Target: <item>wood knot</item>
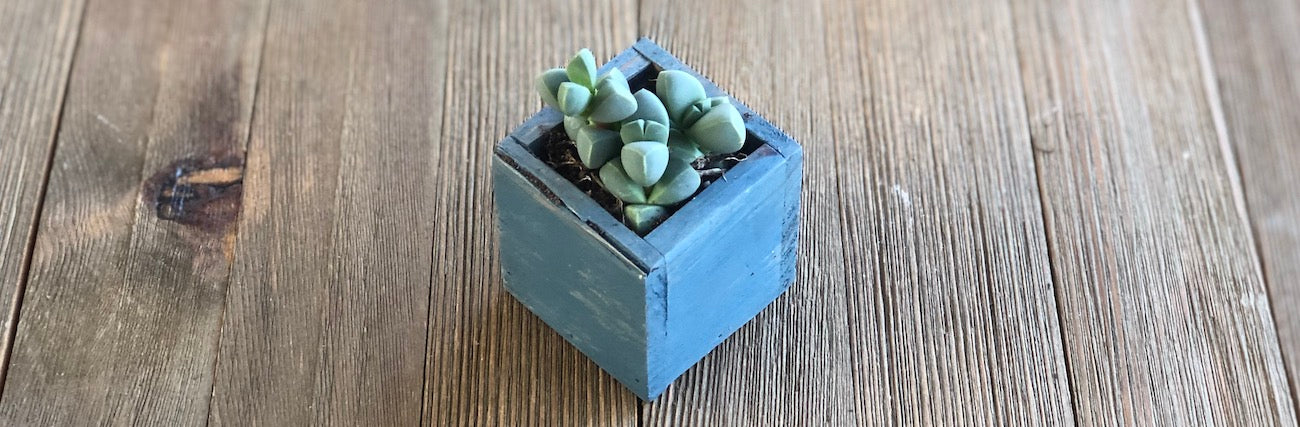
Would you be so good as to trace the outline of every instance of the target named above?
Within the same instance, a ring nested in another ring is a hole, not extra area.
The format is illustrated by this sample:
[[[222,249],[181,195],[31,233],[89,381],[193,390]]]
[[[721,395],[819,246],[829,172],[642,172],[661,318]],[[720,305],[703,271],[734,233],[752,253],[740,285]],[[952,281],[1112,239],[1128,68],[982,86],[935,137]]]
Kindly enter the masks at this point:
[[[219,158],[189,158],[180,160],[159,171],[146,182],[146,195],[151,195],[155,213],[159,219],[175,222],[210,232],[220,232],[237,219],[242,202],[243,161],[237,157]]]

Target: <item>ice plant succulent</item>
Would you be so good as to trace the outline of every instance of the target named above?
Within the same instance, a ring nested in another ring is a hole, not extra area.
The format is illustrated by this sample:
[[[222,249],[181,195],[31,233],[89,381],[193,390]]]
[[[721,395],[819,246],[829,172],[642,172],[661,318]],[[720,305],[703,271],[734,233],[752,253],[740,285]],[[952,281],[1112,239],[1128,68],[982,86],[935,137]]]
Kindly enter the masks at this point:
[[[666,70],[659,73],[656,83],[656,91],[666,110],[674,130],[679,132],[680,138],[676,144],[681,154],[692,159],[703,154],[731,153],[741,149],[745,136],[745,126],[739,111],[731,104],[728,97],[708,97],[701,83],[691,74],[678,70]]]
[[[496,144],[490,162],[501,287],[593,362],[644,401],[653,401],[683,374],[788,289],[796,277],[804,155],[799,143],[732,97],[717,97],[725,92],[649,39],[643,38],[599,68],[581,52],[574,68],[588,78],[571,79],[567,69],[547,72],[538,84],[547,105]],[[606,81],[616,67],[627,80],[634,104],[625,118],[598,120],[602,93],[622,86]],[[561,84],[577,85],[560,94]],[[562,101],[567,108],[568,120],[560,111]]]
[[[645,234],[670,214],[670,209],[694,195],[701,185],[701,178],[691,163],[708,154],[723,154],[738,151],[744,143],[745,129],[742,117],[727,97],[708,97],[702,84],[691,74],[676,69],[659,72],[653,93],[644,88],[632,94],[626,77],[616,67],[597,79],[595,62],[589,50],[584,48],[571,59],[567,67],[548,70],[537,77],[536,86],[544,102],[563,113],[566,134],[574,141],[581,161],[586,168],[599,170],[599,181],[604,188],[624,203],[624,222],[639,234]]]
[[[566,68],[556,68],[545,71],[536,78],[535,85],[544,102],[563,113],[566,133],[577,144],[581,159],[585,166],[592,169],[598,168],[611,158],[617,157],[620,146],[617,132],[609,129],[636,112],[638,103],[631,92],[626,77],[616,67],[598,78],[594,58],[589,50],[584,47],[569,62]]]

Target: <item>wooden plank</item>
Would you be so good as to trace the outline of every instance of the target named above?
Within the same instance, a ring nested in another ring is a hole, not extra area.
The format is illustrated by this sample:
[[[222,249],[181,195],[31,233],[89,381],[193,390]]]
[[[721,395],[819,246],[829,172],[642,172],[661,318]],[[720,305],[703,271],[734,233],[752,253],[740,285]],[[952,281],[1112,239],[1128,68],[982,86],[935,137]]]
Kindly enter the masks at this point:
[[[853,425],[855,421],[851,361],[843,281],[846,270],[842,248],[840,200],[833,163],[834,149],[829,116],[802,107],[818,104],[829,91],[827,79],[805,67],[825,64],[824,35],[815,30],[823,25],[822,6],[816,2],[805,4],[771,1],[745,3],[648,0],[641,2],[640,29],[669,51],[803,144],[805,162],[799,243],[800,262],[795,282],[788,291],[682,376],[655,401],[642,406],[644,425],[796,425],[812,422],[828,425]]]
[[[1218,0],[1201,0],[1208,48],[1222,102],[1228,137],[1235,152],[1244,185],[1244,194],[1260,255],[1282,349],[1291,380],[1293,398],[1300,371],[1300,295],[1300,192],[1295,188],[1300,181],[1300,83],[1300,4],[1293,0],[1238,2]]]
[[[852,340],[858,366],[882,365],[856,375],[861,416],[876,423],[963,424],[1071,424],[1073,416],[1041,212],[1014,45],[1013,24],[1005,1],[977,1],[844,3],[827,14],[828,63],[831,75],[839,171],[845,212],[854,214],[843,227],[851,267],[848,303],[853,324]]]
[[[1000,3],[846,2],[732,5],[647,3],[643,13],[651,34],[750,106],[790,129],[808,152],[800,277],[788,295],[687,376],[687,380],[645,410],[650,424],[784,421],[797,424],[811,419],[830,424],[985,423],[1007,418],[1044,423],[1068,423],[1071,410],[1029,146],[1006,6]]]
[[[239,210],[242,157],[251,113],[265,9],[264,0],[222,2],[184,1],[161,3],[145,0],[91,3],[88,7],[70,81],[31,268],[0,412],[0,424],[195,424],[204,422],[211,389],[211,376],[228,274],[234,222]]]
[[[1054,270],[1078,419],[1084,424],[1258,425],[1296,423],[1267,296],[1249,231],[1235,196],[1233,164],[1219,117],[1213,74],[1207,63],[1196,2],[1176,1],[1125,2],[1012,0],[1018,46]]]
[[[433,210],[431,172],[445,146],[438,137],[443,111],[440,104],[448,58],[444,45],[448,16],[444,2],[406,1],[376,3],[303,1],[273,1],[269,14],[263,67],[248,152],[244,212],[239,228],[209,420],[214,424],[251,425],[339,424],[344,425],[414,425],[420,420],[433,231],[440,219]]]
[[[456,18],[448,27],[448,69],[440,146],[432,163],[433,206],[428,217],[434,222],[432,284],[430,299],[424,423],[434,425],[636,425],[636,398],[507,294],[501,283],[489,179],[493,145],[542,106],[532,86],[532,78],[544,69],[563,65],[579,47],[589,47],[601,63],[636,42],[634,1],[628,0],[580,5],[550,1],[493,1],[453,3],[447,12]]]
[[[48,169],[56,127],[61,108],[84,5],[82,0],[44,1],[0,0],[0,66],[0,311],[4,324],[0,345],[0,383],[2,383],[17,313],[17,300],[21,295],[29,259],[29,250],[34,242],[36,220]]]

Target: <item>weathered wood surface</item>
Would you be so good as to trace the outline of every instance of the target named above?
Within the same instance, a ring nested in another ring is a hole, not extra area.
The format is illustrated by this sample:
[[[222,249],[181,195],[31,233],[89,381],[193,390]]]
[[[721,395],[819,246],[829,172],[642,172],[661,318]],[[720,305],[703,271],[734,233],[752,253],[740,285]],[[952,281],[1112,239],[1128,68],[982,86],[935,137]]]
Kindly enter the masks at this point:
[[[1070,403],[1029,147],[1006,5],[1001,2],[936,4],[921,2],[804,5],[775,2],[752,9],[694,1],[670,5],[647,2],[642,16],[649,33],[803,142],[807,153],[805,221],[801,239],[806,257],[800,278],[790,293],[645,411],[651,424],[751,422],[799,423],[810,419],[829,424],[898,422],[977,424],[1003,418],[1062,423],[1070,421]],[[750,23],[742,36],[728,35],[740,23]],[[724,17],[734,25],[711,25],[714,17]],[[983,31],[991,41],[968,45]],[[735,44],[733,39],[754,39],[752,43]],[[762,369],[744,368],[766,360]],[[956,7],[966,13],[943,14]],[[949,32],[937,38],[935,27]]]
[[[3,318],[0,341],[0,381],[2,381],[12,337],[17,305],[15,299],[20,297],[30,259],[30,249],[35,237],[35,225],[47,178],[49,162],[76,39],[84,5],[84,0],[43,1],[1,0],[0,5],[0,135],[0,314]]]
[[[1229,141],[1241,173],[1246,203],[1268,289],[1268,296],[1291,380],[1293,399],[1300,370],[1300,3],[1292,0],[1240,2],[1220,0],[1202,0],[1210,63],[1215,74]]]
[[[1111,2],[1047,2],[1012,0],[1025,95],[1053,264],[1053,273],[1077,417],[1081,424],[1213,424],[1232,425],[1295,424],[1294,403],[1288,388],[1273,320],[1246,219],[1236,200],[1235,169],[1223,133],[1211,66],[1206,64],[1201,23],[1206,19],[1193,1]]]
[[[440,146],[437,134],[444,109],[439,103],[447,61],[443,44],[448,19],[442,3],[423,1],[405,1],[368,5],[358,2],[273,1],[269,11],[256,108],[249,142],[243,213],[239,225],[212,392],[211,422],[224,425],[288,424],[412,425],[420,421],[429,297],[431,245],[434,233],[432,169]]]
[[[1029,424],[1296,424],[1283,360],[1300,361],[1299,204],[1297,195],[1300,8],[1294,1],[1161,0],[1095,3],[1032,0],[735,2],[623,1],[614,3],[243,0],[235,2],[98,0],[33,2],[0,1],[0,305],[21,302],[0,410],[4,424],[120,423],[529,425],[622,424],[985,424],[1008,420]],[[799,277],[792,289],[652,403],[641,403],[507,295],[500,284],[488,176],[492,145],[540,106],[529,78],[586,45],[604,60],[632,43],[647,34],[805,144],[805,164]],[[215,203],[158,213],[162,191],[216,197]]]
[[[240,201],[239,178],[257,74],[265,0],[221,2],[132,0],[116,2],[91,1],[87,3],[48,185],[0,409],[0,425],[60,425],[90,423],[196,424],[206,420],[214,358]]]
[[[446,111],[432,170],[434,208],[423,217],[435,226],[430,303],[424,422],[429,425],[636,425],[637,399],[508,295],[501,283],[492,216],[490,169],[493,145],[542,106],[532,87],[532,77],[541,70],[561,65],[580,45],[589,47],[601,63],[637,41],[634,1],[596,2],[589,4],[496,0],[457,2],[448,6],[450,21],[446,35],[448,66],[442,103]]]
[[[640,31],[802,143],[805,161],[799,244],[801,256],[796,282],[786,293],[683,376],[653,403],[643,404],[641,416],[646,425],[704,425],[724,422],[779,424],[794,419],[831,425],[851,425],[854,421],[853,369],[848,338],[849,322],[843,312],[845,267],[840,234],[840,212],[834,165],[824,160],[834,159],[829,116],[815,113],[830,83],[816,73],[805,73],[804,63],[814,68],[825,64],[823,33],[812,30],[822,27],[822,4],[812,3],[800,13],[792,13],[794,5],[783,2],[751,2],[748,7],[717,3],[649,0],[640,3]],[[803,108],[772,108],[771,101],[778,99]],[[778,60],[767,60],[775,51],[783,56]],[[822,311],[813,307],[837,307]],[[723,21],[710,25],[711,18]]]

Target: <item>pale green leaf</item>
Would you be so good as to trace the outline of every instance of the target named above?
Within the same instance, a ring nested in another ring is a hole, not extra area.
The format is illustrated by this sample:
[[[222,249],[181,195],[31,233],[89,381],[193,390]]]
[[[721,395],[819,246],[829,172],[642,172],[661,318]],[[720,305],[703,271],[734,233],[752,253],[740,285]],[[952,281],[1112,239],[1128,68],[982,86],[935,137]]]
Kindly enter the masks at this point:
[[[631,204],[624,207],[625,218],[625,222],[632,230],[641,235],[647,234],[658,224],[668,217],[669,213],[667,209],[661,206],[641,204]]]
[[[669,132],[669,128],[665,125],[655,122],[641,119],[625,122],[620,131],[621,137],[625,144],[642,141],[653,141],[664,143],[668,142]]]
[[[558,96],[559,86],[563,83],[569,81],[565,69],[555,68],[546,71],[538,75],[535,80],[535,87],[544,102],[548,105],[559,109]]]
[[[571,139],[576,140],[580,131],[584,128],[590,125],[589,121],[585,118],[580,116],[564,116],[563,122],[566,133]]]
[[[633,94],[637,104],[637,110],[629,117],[624,120],[647,120],[667,125],[670,124],[668,114],[663,104],[655,94],[646,89],[642,89]]]
[[[668,145],[670,158],[682,160],[689,163],[705,155],[690,138],[674,130],[669,138]]]
[[[610,130],[588,126],[581,129],[575,139],[580,159],[588,169],[595,169],[604,165],[612,159],[618,156],[619,151],[622,146],[618,133]]]
[[[650,191],[649,203],[659,205],[673,205],[689,198],[698,190],[701,182],[699,174],[687,163],[679,159],[671,159],[668,163],[662,178]]]
[[[595,122],[604,123],[613,123],[621,121],[634,113],[637,109],[637,101],[628,88],[628,83],[620,70],[614,69],[600,79],[596,87],[596,93],[590,114],[590,119]]]
[[[702,85],[695,77],[686,72],[678,70],[666,70],[659,73],[656,84],[656,93],[661,100],[670,118],[674,120],[680,120],[687,110],[698,101],[707,97]]]
[[[591,52],[587,49],[583,48],[571,59],[566,68],[566,72],[569,81],[583,86],[589,88],[594,88],[594,84],[597,71],[594,58]]]
[[[687,130],[686,134],[704,150],[713,153],[728,153],[738,151],[743,145],[746,133],[743,120],[737,109],[730,102],[714,107]]]
[[[625,145],[621,150],[621,161],[628,176],[634,181],[643,186],[648,187],[654,185],[662,176],[669,160],[669,154],[666,144],[654,141],[641,141]]]
[[[610,161],[600,168],[599,175],[603,187],[613,195],[627,203],[645,203],[647,199],[645,188],[635,182],[627,175],[625,170],[620,161]]]
[[[585,87],[572,82],[565,82],[560,84],[557,96],[559,103],[559,108],[562,113],[567,116],[578,116],[586,109],[591,99],[591,91]]]
[[[596,87],[617,88],[630,93],[630,85],[621,69],[616,68],[612,68],[596,82]]]

